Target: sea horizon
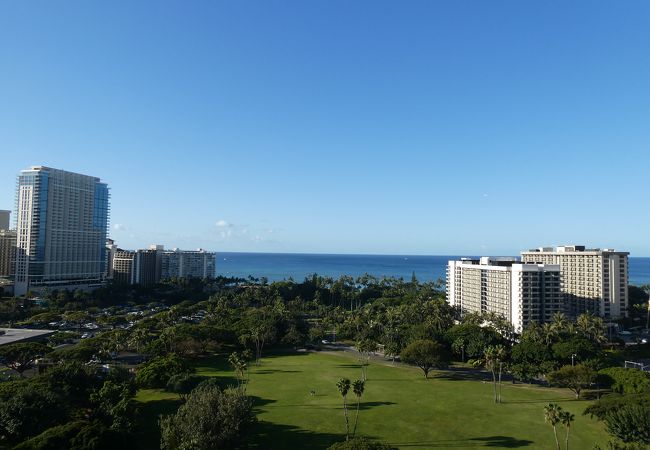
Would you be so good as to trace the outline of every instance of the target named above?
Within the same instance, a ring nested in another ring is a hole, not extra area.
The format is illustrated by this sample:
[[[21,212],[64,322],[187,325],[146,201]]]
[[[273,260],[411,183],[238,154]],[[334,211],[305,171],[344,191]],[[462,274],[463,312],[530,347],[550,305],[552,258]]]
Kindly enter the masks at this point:
[[[357,277],[367,274],[380,278],[389,277],[408,279],[414,274],[419,281],[445,281],[447,261],[464,257],[477,258],[477,255],[419,255],[397,254],[351,254],[331,253],[265,252],[217,252],[217,275],[246,278],[250,276],[258,279],[264,277],[271,281],[282,281],[290,278],[296,281],[301,281],[314,274],[336,278],[342,275]],[[629,284],[637,285],[650,284],[650,257],[629,256]]]

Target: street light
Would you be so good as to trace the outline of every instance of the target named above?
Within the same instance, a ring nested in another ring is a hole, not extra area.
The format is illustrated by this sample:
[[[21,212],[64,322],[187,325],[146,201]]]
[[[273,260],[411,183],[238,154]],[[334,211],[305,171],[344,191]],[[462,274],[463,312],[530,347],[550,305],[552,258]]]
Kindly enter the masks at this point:
[[[578,356],[576,355],[578,354],[572,354],[571,356],[572,366],[574,366],[574,357]]]

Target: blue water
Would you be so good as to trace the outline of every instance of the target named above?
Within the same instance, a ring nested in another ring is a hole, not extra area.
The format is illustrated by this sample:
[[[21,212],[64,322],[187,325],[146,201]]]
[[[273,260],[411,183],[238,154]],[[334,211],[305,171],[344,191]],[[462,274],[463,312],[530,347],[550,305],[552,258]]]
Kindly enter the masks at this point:
[[[459,256],[362,255],[302,254],[257,253],[217,253],[217,275],[243,277],[251,275],[256,278],[266,277],[270,281],[277,281],[292,277],[297,282],[314,273],[336,278],[342,275],[350,275],[356,278],[366,273],[379,277],[388,276],[409,280],[414,271],[419,281],[434,281],[445,278],[447,261],[451,259],[457,259]],[[629,257],[630,284],[650,284],[650,258]]]

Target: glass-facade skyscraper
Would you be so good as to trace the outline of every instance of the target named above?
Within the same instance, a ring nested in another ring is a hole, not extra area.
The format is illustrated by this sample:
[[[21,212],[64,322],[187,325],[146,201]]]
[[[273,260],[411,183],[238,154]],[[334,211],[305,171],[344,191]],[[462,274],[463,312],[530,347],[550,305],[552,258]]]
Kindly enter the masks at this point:
[[[53,289],[62,288],[73,289],[77,286],[91,286],[102,282],[106,272],[106,243],[109,215],[109,188],[99,178],[41,166],[35,166],[21,172],[18,178],[16,205],[17,216],[16,220],[17,242],[15,281],[15,295],[22,295],[31,289],[48,288]]]

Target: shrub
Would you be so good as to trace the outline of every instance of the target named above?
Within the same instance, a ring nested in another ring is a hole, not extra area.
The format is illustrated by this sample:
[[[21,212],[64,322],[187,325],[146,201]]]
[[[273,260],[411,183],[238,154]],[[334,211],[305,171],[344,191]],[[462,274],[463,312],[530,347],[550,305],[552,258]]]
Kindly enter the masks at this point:
[[[650,375],[646,372],[637,369],[618,367],[610,367],[599,371],[599,381],[612,389],[612,391],[623,394],[637,394],[650,391]]]
[[[66,424],[53,427],[34,437],[25,441],[14,447],[14,450],[57,450],[66,448],[70,448],[70,441],[79,431],[83,427],[84,423],[82,422],[71,422]]]

